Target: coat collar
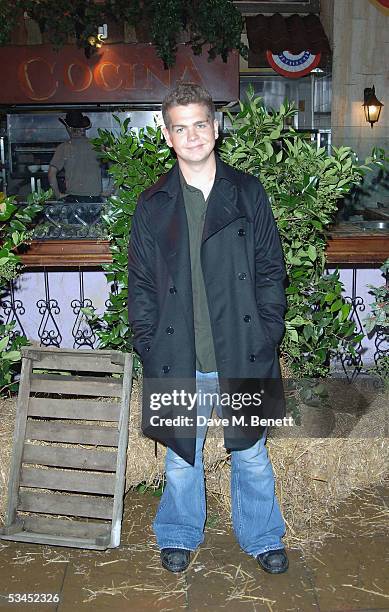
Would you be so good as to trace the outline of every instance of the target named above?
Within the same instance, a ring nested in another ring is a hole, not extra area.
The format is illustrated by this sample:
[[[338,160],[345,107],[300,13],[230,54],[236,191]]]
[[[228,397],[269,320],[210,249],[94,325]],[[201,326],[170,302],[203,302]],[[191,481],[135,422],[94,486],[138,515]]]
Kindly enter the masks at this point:
[[[240,173],[224,162],[216,154],[216,172],[215,181],[208,204],[203,234],[203,242],[215,233],[236,219],[245,216],[246,212],[238,196],[240,189]],[[144,197],[146,201],[150,200],[153,196],[159,193],[168,195],[168,199],[163,198],[159,199],[157,210],[165,216],[168,212],[167,208],[180,217],[178,206],[182,206],[183,200],[179,197],[182,193],[178,162],[150,188],[146,192]]]
[[[172,168],[168,172],[161,176],[157,182],[146,191],[145,195],[145,199],[148,200],[159,192],[166,192],[172,197],[177,196],[177,191],[180,187],[179,170],[178,162],[176,162]],[[233,185],[239,186],[239,173],[230,166],[222,161],[216,153],[215,157],[216,161],[216,169],[215,184],[221,181],[225,181]]]

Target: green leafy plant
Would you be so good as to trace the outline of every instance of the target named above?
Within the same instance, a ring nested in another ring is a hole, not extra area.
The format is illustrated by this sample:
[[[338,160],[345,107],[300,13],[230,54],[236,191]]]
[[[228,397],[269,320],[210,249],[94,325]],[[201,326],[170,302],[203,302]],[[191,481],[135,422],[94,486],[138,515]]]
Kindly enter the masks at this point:
[[[349,320],[350,306],[342,297],[342,285],[337,271],[330,274],[325,274],[325,251],[329,226],[334,219],[339,199],[366,173],[366,167],[357,165],[352,150],[346,146],[334,150],[331,156],[306,140],[305,135],[283,127],[296,111],[287,102],[276,112],[266,110],[259,99],[250,92],[247,101],[242,102],[238,113],[230,118],[232,127],[218,151],[223,159],[234,166],[259,177],[269,195],[283,244],[289,281],[287,290],[288,308],[286,319],[286,333],[281,346],[281,354],[293,378],[316,380],[314,393],[311,384],[301,387],[301,395],[307,399],[326,395],[318,379],[329,374],[331,358],[342,352],[346,355],[355,355],[355,346],[362,336],[356,335],[354,323]],[[147,127],[138,134],[129,128],[129,120],[120,125],[119,137],[102,130],[94,144],[104,151],[118,191],[110,200],[110,207],[104,218],[110,232],[113,263],[105,266],[108,279],[112,284],[111,303],[102,320],[99,333],[102,345],[127,350],[131,347],[131,332],[128,325],[127,310],[127,249],[132,217],[139,194],[171,167],[174,162],[158,128]],[[99,318],[94,312],[94,321],[98,324]]]
[[[286,316],[286,333],[281,346],[281,354],[295,377],[308,379],[328,375],[331,358],[340,352],[355,355],[355,347],[361,336],[356,336],[353,322],[349,320],[350,306],[342,297],[339,273],[325,274],[325,251],[329,226],[334,219],[339,200],[364,174],[366,167],[357,165],[352,150],[348,147],[333,148],[333,153],[329,157],[324,148],[318,149],[300,133],[283,128],[296,111],[289,103],[282,104],[278,111],[269,111],[264,107],[260,98],[256,98],[252,90],[248,90],[246,102],[240,102],[240,110],[234,115],[230,114],[231,132],[221,148],[221,156],[230,164],[256,176],[261,180],[269,196],[283,245],[289,282],[287,289],[288,309]]]
[[[129,128],[129,118],[122,123],[115,117],[120,127],[120,133],[116,136],[107,130],[99,130],[99,136],[94,141],[94,145],[103,152],[103,157],[110,165],[110,171],[116,186],[116,194],[110,198],[107,210],[102,217],[106,225],[111,242],[110,248],[113,262],[103,266],[108,280],[111,284],[110,303],[101,320],[93,310],[83,310],[99,335],[101,347],[108,346],[119,350],[128,351],[131,347],[131,332],[128,322],[127,302],[128,286],[128,246],[132,217],[140,193],[150,186],[175,163],[170,154],[170,150],[163,140],[160,127],[148,126],[138,132]]]
[[[0,298],[3,299],[7,293],[7,283],[17,277],[22,267],[20,257],[16,251],[28,243],[32,236],[31,224],[36,215],[42,210],[44,201],[51,197],[52,192],[30,195],[28,199],[28,206],[18,207],[14,197],[5,197],[3,193],[0,202]],[[20,347],[28,343],[26,338],[14,332],[14,322],[10,323],[0,322],[0,394],[6,391],[11,392],[16,391],[15,375],[20,369]]]
[[[28,343],[26,338],[23,336],[13,334],[14,322],[9,324],[0,324],[0,395],[4,395],[6,391],[10,393],[17,391],[17,383],[15,380],[15,373],[19,371],[21,356],[20,348]]]

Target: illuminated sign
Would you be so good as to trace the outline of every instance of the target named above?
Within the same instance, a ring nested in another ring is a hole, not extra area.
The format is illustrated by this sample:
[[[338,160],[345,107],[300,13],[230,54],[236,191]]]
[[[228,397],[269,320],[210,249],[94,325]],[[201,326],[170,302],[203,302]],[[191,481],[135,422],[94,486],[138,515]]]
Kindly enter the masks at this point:
[[[2,86],[0,90],[0,104],[15,104],[102,103],[124,103],[141,102],[146,103],[161,102],[168,90],[181,78],[203,84],[210,92],[216,102],[225,102],[237,99],[239,95],[239,66],[238,53],[233,51],[225,64],[219,57],[209,63],[206,49],[201,56],[195,56],[189,47],[179,45],[176,63],[172,68],[165,70],[162,62],[157,56],[153,46],[145,44],[120,44],[118,45],[104,45],[99,53],[87,59],[83,51],[72,45],[66,45],[59,52],[55,52],[50,45],[0,47],[0,60],[2,67]]]

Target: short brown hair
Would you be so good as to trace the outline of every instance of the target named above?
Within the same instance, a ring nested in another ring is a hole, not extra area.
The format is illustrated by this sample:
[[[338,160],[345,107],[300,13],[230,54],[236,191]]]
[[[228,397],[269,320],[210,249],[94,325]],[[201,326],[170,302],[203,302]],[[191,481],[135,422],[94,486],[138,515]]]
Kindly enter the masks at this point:
[[[213,122],[215,115],[215,107],[211,96],[207,90],[199,84],[187,81],[179,81],[176,85],[174,89],[169,92],[165,97],[162,103],[162,114],[165,125],[169,130],[170,119],[169,114],[169,109],[176,106],[194,104],[203,104],[207,109],[209,117]]]

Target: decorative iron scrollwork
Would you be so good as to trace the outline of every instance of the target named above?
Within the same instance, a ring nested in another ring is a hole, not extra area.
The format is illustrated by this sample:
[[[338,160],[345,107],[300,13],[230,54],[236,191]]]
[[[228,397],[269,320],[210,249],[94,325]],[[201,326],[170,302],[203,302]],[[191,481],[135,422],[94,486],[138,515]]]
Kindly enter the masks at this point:
[[[96,336],[91,327],[86,316],[81,309],[84,308],[89,308],[93,307],[93,303],[89,298],[85,298],[84,291],[84,286],[83,271],[79,269],[79,287],[80,295],[79,299],[72,300],[71,305],[73,311],[76,317],[72,330],[72,335],[74,339],[73,348],[79,348],[83,346],[86,346],[90,348],[94,348],[96,341]]]
[[[38,336],[40,340],[40,344],[44,346],[53,346],[60,347],[62,340],[62,336],[54,316],[60,314],[60,308],[56,299],[52,299],[50,296],[48,273],[46,269],[44,271],[45,295],[45,299],[41,299],[36,302],[39,312],[42,316],[38,331]]]
[[[25,314],[25,308],[23,302],[19,299],[15,299],[15,291],[14,282],[11,278],[8,285],[9,289],[9,299],[5,299],[1,300],[1,305],[3,309],[5,317],[4,323],[6,324],[14,323],[14,326],[9,335],[12,341],[17,336],[26,336],[20,317]]]

